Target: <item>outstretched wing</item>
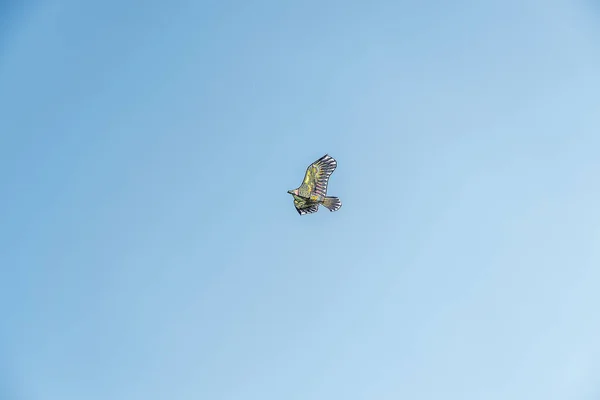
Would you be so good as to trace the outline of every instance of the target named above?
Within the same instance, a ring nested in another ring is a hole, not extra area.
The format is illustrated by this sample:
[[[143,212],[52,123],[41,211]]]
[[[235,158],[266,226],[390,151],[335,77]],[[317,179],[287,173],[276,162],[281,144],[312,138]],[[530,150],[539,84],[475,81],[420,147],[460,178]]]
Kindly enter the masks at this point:
[[[297,211],[300,215],[303,215],[317,212],[318,210],[319,205],[318,204],[306,205],[306,202],[298,200],[294,200],[294,205]]]
[[[321,196],[326,196],[329,178],[337,166],[336,160],[327,154],[313,163],[307,168],[304,179],[299,189],[299,194],[304,197],[309,197],[314,194]]]

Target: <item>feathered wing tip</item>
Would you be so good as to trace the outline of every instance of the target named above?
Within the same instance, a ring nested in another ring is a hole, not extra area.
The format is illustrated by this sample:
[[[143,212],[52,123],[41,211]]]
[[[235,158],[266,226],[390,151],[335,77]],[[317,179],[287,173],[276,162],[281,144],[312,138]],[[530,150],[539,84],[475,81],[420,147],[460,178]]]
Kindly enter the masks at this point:
[[[300,208],[296,207],[296,209],[299,215],[304,215],[314,213],[318,211],[318,209],[319,205],[317,204],[304,208]]]
[[[332,212],[336,211],[340,209],[342,205],[341,200],[337,197],[330,196],[325,198],[323,201],[323,205],[327,208]]]
[[[313,165],[317,165],[320,169],[320,170],[329,175],[335,170],[337,166],[337,162],[334,158],[327,154],[325,154],[325,155],[313,163]]]

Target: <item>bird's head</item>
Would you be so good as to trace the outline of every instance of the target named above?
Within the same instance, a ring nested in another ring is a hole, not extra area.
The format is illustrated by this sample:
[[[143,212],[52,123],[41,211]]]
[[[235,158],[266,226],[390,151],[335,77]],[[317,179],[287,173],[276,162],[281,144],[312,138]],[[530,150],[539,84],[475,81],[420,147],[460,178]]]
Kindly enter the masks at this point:
[[[298,195],[298,189],[293,189],[295,190],[288,190],[287,193],[293,195]]]

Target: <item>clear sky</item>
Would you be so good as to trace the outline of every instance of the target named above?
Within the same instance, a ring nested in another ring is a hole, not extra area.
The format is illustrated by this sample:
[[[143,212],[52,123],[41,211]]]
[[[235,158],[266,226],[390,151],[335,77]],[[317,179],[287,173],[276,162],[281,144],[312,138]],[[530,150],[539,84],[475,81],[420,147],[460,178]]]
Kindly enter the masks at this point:
[[[0,400],[311,400],[595,400],[600,398],[600,40],[600,9],[587,2],[561,0],[455,1],[185,1],[51,0],[0,2],[0,272]],[[339,161],[328,190],[343,200],[342,210],[299,217],[286,190],[299,186],[307,165],[328,152]]]

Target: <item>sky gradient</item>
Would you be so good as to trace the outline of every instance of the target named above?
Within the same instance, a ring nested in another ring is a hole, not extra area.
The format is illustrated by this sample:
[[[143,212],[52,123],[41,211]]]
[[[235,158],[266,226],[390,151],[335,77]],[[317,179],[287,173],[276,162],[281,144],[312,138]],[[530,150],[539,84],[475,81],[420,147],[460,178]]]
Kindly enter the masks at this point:
[[[0,174],[2,184],[0,234],[0,400],[156,400],[160,399],[329,400],[595,400],[600,398],[600,185],[600,40],[600,8],[589,2],[559,0],[457,1],[198,1],[101,1],[50,0],[0,3]],[[299,217],[286,191],[300,185],[306,166],[327,152],[339,161],[328,190],[343,201],[342,210]]]

